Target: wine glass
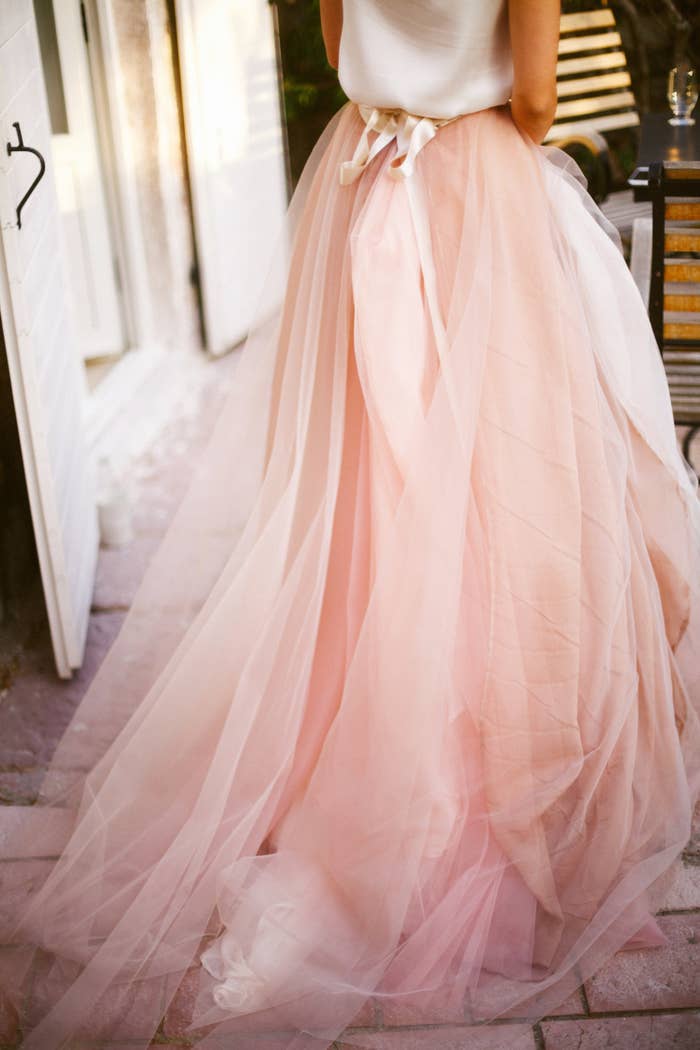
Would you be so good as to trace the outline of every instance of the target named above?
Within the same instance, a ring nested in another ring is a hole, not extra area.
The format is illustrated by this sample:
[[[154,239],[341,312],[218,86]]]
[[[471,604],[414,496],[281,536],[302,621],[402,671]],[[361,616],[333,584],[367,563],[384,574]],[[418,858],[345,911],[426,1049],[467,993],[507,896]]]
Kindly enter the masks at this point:
[[[670,107],[674,115],[668,122],[672,125],[692,125],[696,122],[691,116],[698,99],[698,83],[695,71],[687,66],[679,65],[670,71],[668,79],[668,90],[667,95]]]

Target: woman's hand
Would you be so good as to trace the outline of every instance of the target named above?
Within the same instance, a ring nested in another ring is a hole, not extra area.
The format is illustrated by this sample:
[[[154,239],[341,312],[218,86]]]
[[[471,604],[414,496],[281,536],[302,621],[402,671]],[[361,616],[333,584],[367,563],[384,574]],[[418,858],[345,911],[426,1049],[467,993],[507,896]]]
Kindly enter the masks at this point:
[[[341,34],[343,17],[342,0],[320,0],[321,25],[328,63],[335,69],[338,69],[340,40]]]
[[[510,108],[512,117],[518,128],[536,143],[541,143],[553,122],[557,105],[556,68],[559,36],[560,0],[508,0],[511,47],[513,56],[514,78]]]

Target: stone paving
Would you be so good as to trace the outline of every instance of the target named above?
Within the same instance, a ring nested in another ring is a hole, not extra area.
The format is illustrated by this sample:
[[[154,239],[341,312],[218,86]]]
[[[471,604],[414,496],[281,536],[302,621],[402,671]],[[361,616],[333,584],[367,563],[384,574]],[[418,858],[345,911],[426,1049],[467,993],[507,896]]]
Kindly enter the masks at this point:
[[[70,681],[60,681],[55,674],[39,585],[27,593],[18,629],[0,628],[0,923],[7,889],[21,887],[29,892],[50,864],[50,858],[2,859],[2,829],[11,822],[14,807],[33,804],[44,768],[61,733],[118,630],[142,574],[186,486],[191,467],[204,444],[235,360],[217,362],[212,381],[205,385],[196,411],[165,433],[152,453],[138,465],[141,493],[134,515],[135,537],[125,549],[101,549],[84,664]],[[554,1013],[535,1026],[514,1021],[475,1030],[460,1016],[425,1017],[369,1001],[335,1048],[349,1050],[359,1043],[374,1050],[609,1050],[700,1050],[700,809],[688,847],[678,862],[658,920],[669,940],[668,946],[648,951],[626,951],[618,954]],[[183,1049],[189,1045],[186,1031],[193,1006],[194,983],[186,977],[166,1016],[154,1045]],[[18,1047],[21,1041],[13,1011],[0,992],[0,1050]],[[37,836],[47,842],[37,807]],[[700,435],[692,452],[695,463],[700,459]]]

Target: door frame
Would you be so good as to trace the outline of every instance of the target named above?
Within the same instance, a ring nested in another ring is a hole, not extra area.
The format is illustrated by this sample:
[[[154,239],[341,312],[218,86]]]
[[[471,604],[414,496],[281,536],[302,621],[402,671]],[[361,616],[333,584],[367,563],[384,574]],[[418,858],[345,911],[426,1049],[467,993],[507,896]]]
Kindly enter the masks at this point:
[[[37,445],[30,402],[36,399],[36,387],[26,369],[20,367],[21,339],[11,295],[10,280],[4,251],[0,245],[0,313],[20,445],[24,462],[24,473],[31,513],[33,530],[56,668],[60,678],[67,679],[72,676],[72,669],[81,666],[89,619],[89,606],[75,625],[75,637],[67,628],[67,621],[73,618],[70,602],[66,595],[66,573],[62,550],[55,540],[61,531],[53,500],[46,498],[40,482],[46,465],[42,448]],[[97,553],[97,546],[88,567],[94,578]]]
[[[76,328],[84,360],[88,362],[97,358],[117,360],[127,347],[121,259],[117,243],[118,231],[114,206],[114,193],[105,151],[105,129],[98,126],[99,114],[95,88],[96,76],[91,60],[92,45],[88,45],[87,12],[83,0],[49,0],[55,26],[55,41],[67,119],[67,128],[52,130],[52,153],[70,167],[72,180],[79,188],[78,208],[83,211],[78,224],[81,229],[79,259],[71,259],[72,246],[64,231],[64,241],[70,269],[75,265],[97,270],[92,276],[95,298],[105,300],[97,309],[101,319],[87,331],[78,313]],[[76,160],[84,148],[95,177],[85,182],[76,169],[82,167]],[[81,293],[73,286],[73,295]]]
[[[121,281],[125,328],[125,353],[157,341],[152,306],[148,294],[147,263],[139,220],[138,188],[135,159],[128,131],[128,118],[120,85],[120,68],[117,39],[110,0],[81,0],[90,43],[87,47],[98,137],[103,159],[105,187]]]

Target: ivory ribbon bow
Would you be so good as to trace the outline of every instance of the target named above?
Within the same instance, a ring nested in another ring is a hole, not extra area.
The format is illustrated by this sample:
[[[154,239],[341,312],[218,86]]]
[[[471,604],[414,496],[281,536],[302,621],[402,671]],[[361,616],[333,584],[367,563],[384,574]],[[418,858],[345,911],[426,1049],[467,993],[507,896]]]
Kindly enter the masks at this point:
[[[373,159],[395,139],[397,144],[397,154],[389,166],[389,174],[396,180],[410,176],[413,172],[417,153],[435,136],[437,128],[451,122],[457,117],[439,119],[414,115],[402,110],[391,110],[359,105],[359,111],[365,123],[365,128],[351,160],[340,164],[340,181],[342,185],[348,185],[357,179]],[[370,132],[376,132],[376,137],[370,146],[369,138]]]

